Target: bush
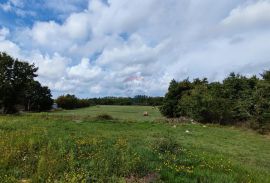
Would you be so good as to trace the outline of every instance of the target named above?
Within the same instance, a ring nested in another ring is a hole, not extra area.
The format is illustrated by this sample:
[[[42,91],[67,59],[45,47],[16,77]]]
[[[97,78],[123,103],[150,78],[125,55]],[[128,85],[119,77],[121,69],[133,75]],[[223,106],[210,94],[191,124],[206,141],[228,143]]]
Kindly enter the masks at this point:
[[[74,109],[79,108],[88,107],[90,106],[90,102],[88,100],[84,99],[79,99],[74,95],[66,94],[68,95],[64,95],[57,98],[56,101],[57,105],[61,108],[66,109]]]
[[[259,122],[261,133],[265,134],[266,133],[270,131],[270,113],[264,113],[262,117],[262,120],[260,121]]]
[[[176,153],[180,151],[181,151],[181,149],[178,143],[171,137],[166,137],[161,139],[160,139],[154,143],[154,147],[153,147],[157,152],[162,153]]]
[[[101,120],[113,120],[113,117],[111,115],[107,114],[101,114],[97,116],[96,119]]]

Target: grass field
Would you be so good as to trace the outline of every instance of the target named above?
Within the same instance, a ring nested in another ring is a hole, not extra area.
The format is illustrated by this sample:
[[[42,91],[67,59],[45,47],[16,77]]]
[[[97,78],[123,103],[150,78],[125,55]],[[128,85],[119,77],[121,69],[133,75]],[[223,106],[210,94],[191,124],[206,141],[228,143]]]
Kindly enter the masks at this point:
[[[188,123],[176,124],[170,124],[162,122],[162,118],[157,109],[151,107],[121,106],[98,106],[78,110],[36,114],[26,114],[18,116],[0,116],[0,182],[134,182],[260,182],[270,182],[270,136],[263,136],[249,130],[226,127]],[[106,120],[96,116],[107,113],[112,116],[114,120]],[[145,110],[151,115],[147,118],[142,115]]]
[[[61,111],[56,113],[58,115],[73,116],[90,117],[94,117],[103,114],[108,114],[112,116],[113,118],[122,120],[139,121],[152,121],[157,119],[161,119],[162,117],[159,111],[158,107],[140,106],[94,106],[94,107],[78,109],[79,110],[67,110]],[[149,114],[150,115],[146,118],[142,115],[146,110]],[[55,115],[55,113],[52,113],[49,115]]]

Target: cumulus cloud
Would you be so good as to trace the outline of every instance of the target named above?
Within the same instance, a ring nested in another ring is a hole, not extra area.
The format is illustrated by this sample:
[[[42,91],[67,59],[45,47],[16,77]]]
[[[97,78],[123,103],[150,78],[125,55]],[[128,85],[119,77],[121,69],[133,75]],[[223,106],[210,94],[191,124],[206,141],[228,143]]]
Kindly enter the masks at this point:
[[[35,53],[35,52],[31,54],[29,60],[32,60],[37,67],[39,68],[38,72],[39,76],[43,78],[48,79],[56,80],[60,78],[65,77],[66,73],[66,69],[70,60],[69,58],[66,58],[62,56],[57,53],[55,53],[51,56],[49,55],[45,55],[45,56],[39,53]]]
[[[17,45],[17,44],[7,39],[8,35],[9,37],[10,31],[8,28],[4,27],[3,27],[1,28],[0,29],[0,51],[9,53],[13,55],[14,56],[18,56],[16,57],[20,56],[20,49]]]
[[[27,37],[33,38],[32,39],[34,44],[35,44],[41,48],[45,48],[53,51],[63,51],[67,50],[75,44],[86,39],[90,32],[90,30],[88,26],[88,21],[83,14],[74,14],[69,17],[63,25],[60,25],[54,21],[44,22],[39,22],[35,23],[32,29],[30,30],[25,31]]]
[[[230,11],[229,15],[222,20],[218,29],[224,36],[231,37],[231,43],[238,43],[242,42],[244,37],[252,41],[258,34],[261,35],[266,34],[267,37],[270,27],[270,0],[260,0],[255,2],[249,1],[236,7]],[[265,46],[267,45],[261,43]]]
[[[158,95],[163,95],[167,88],[170,80],[174,78],[178,80],[190,77],[208,77],[212,80],[220,80],[231,71],[239,72],[249,75],[257,73],[261,70],[270,67],[270,58],[268,54],[270,37],[269,31],[270,13],[270,0],[253,1],[247,0],[223,0],[218,2],[211,0],[200,1],[190,0],[168,0],[164,1],[152,0],[138,0],[134,1],[116,0],[83,0],[61,1],[63,5],[59,6],[59,1],[49,0],[42,4],[60,14],[66,14],[60,22],[57,18],[44,21],[36,19],[31,25],[24,27],[16,27],[11,31],[3,27],[0,32],[0,49],[9,52],[14,55],[35,63],[39,68],[40,81],[49,86],[56,96],[63,93],[73,93],[83,97],[114,95],[119,96],[132,96],[137,94]],[[23,9],[24,4],[15,4],[23,1],[11,0],[1,6],[8,5]]]
[[[225,18],[221,23],[225,26],[237,28],[248,29],[254,29],[267,26],[268,28],[270,25],[270,1],[268,0],[261,0],[255,3],[249,3],[245,5],[240,6],[234,9],[230,12],[229,16]]]
[[[21,56],[20,53],[20,48],[14,43],[8,40],[0,40],[0,49],[2,52],[6,52],[13,55],[14,56],[20,57]]]
[[[101,68],[100,68],[96,66],[91,66],[88,58],[83,58],[79,64],[71,67],[68,69],[68,73],[69,77],[74,78],[76,78],[86,80],[92,80],[96,78],[102,73]]]

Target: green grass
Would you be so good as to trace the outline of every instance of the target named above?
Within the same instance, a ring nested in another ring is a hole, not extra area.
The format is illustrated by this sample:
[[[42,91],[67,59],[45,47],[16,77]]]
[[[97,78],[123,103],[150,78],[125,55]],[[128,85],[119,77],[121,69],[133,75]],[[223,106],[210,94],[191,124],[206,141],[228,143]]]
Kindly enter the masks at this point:
[[[59,115],[78,116],[85,116],[94,117],[103,114],[108,114],[112,116],[113,118],[125,120],[138,121],[152,121],[156,119],[162,118],[162,117],[159,111],[158,107],[140,106],[94,106],[94,107],[78,109],[79,110],[64,110],[56,113]],[[144,112],[148,112],[150,116],[144,117],[143,115]],[[51,113],[51,114],[55,115],[52,113]]]
[[[209,125],[205,126],[198,124],[187,123],[174,125],[160,122],[161,116],[156,109],[149,107],[102,106],[70,111],[63,111],[46,114],[30,114],[18,116],[0,116],[0,182],[92,182],[103,182],[150,181],[152,176],[154,182],[270,182],[270,141],[269,136],[262,136],[252,131],[234,128]],[[111,120],[103,120],[94,118],[100,114],[109,114],[115,119]],[[151,116],[147,117],[142,116],[144,111],[148,111]],[[186,133],[187,129],[191,133]]]

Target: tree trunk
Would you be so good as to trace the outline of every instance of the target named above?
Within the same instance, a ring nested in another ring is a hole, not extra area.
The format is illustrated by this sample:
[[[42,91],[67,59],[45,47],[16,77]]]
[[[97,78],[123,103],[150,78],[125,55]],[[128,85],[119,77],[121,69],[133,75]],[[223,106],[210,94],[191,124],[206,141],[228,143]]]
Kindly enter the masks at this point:
[[[28,100],[28,105],[27,110],[30,111],[30,100]]]

